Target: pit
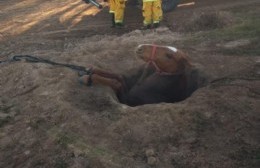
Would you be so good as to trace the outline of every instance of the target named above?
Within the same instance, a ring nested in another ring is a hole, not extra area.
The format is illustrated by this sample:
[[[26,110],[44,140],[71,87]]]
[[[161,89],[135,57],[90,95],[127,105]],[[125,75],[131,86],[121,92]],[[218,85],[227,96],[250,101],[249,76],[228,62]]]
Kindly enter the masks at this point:
[[[167,103],[174,103],[182,101],[191,96],[194,91],[203,86],[206,82],[205,78],[201,76],[197,70],[193,70],[187,74],[173,75],[164,75],[154,74],[150,76],[145,79],[140,83],[136,83],[129,87],[128,91],[118,95],[118,99],[120,103],[128,105],[133,107],[146,104]],[[134,81],[138,81],[141,79],[134,77],[129,77],[128,81],[129,80]]]

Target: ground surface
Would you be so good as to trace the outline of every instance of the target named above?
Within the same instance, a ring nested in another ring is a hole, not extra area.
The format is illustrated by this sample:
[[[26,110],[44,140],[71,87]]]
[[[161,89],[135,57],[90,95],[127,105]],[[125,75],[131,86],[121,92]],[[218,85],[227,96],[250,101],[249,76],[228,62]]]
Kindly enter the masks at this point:
[[[76,72],[66,68],[53,66],[45,64],[33,64],[24,62],[0,65],[0,167],[70,167],[79,168],[83,167],[110,168],[132,167],[139,168],[158,167],[162,168],[183,167],[259,167],[260,161],[260,137],[259,94],[260,90],[259,71],[259,29],[259,0],[218,0],[199,0],[194,2],[187,0],[182,1],[182,5],[172,12],[165,14],[162,29],[143,31],[138,30],[142,24],[142,18],[140,8],[133,6],[128,6],[125,19],[126,28],[122,29],[110,29],[110,20],[107,7],[100,11],[93,7],[85,4],[79,0],[9,0],[0,2],[0,60],[4,60],[14,55],[28,54],[59,62],[88,66],[91,64],[117,73],[124,72],[142,62],[134,57],[134,50],[137,45],[144,43],[154,43],[175,46],[184,50],[189,56],[192,61],[208,79],[208,85],[199,89],[186,100],[178,103],[169,104],[165,103],[132,107],[120,104],[111,89],[100,86],[94,86],[90,88],[78,84]]]

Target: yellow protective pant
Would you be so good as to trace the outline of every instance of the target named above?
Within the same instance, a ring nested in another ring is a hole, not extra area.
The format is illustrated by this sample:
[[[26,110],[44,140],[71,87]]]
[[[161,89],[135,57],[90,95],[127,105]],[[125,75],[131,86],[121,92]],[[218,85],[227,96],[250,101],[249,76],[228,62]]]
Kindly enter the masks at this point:
[[[115,0],[109,0],[109,13],[115,13]]]
[[[109,0],[109,7],[110,5],[109,13],[114,13],[115,17],[115,23],[123,23],[124,15],[125,8],[125,4],[126,0]]]
[[[148,25],[154,23],[159,23],[161,21],[163,13],[162,10],[161,4],[161,0],[143,0],[143,13],[144,21],[144,25]]]

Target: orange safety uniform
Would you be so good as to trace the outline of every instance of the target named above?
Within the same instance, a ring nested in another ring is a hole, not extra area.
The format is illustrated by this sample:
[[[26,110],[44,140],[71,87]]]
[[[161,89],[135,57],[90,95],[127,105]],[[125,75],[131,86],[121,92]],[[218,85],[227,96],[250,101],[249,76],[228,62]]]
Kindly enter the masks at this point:
[[[110,10],[109,8],[109,13],[114,14],[114,19],[115,23],[123,23],[124,18],[125,4],[125,2],[128,0],[109,0],[109,4]]]
[[[143,12],[144,22],[143,20],[144,25],[151,25],[153,22],[153,24],[158,23],[162,20],[162,16],[163,14],[161,5],[162,1],[163,0],[143,0]]]

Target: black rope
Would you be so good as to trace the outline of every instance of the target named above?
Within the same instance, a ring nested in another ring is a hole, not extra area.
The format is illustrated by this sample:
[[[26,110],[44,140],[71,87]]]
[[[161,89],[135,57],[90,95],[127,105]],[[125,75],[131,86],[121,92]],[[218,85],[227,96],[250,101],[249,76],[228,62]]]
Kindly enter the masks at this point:
[[[7,63],[16,62],[24,60],[27,62],[36,63],[44,63],[52,65],[61,66],[69,68],[73,70],[79,71],[81,72],[85,72],[85,74],[89,74],[91,68],[84,68],[86,67],[71,64],[59,63],[51,61],[46,59],[40,58],[34,56],[28,55],[17,55],[15,56],[14,56],[10,59],[8,60],[0,61],[0,64]]]
[[[0,61],[0,64],[3,64],[7,62],[8,61]]]

